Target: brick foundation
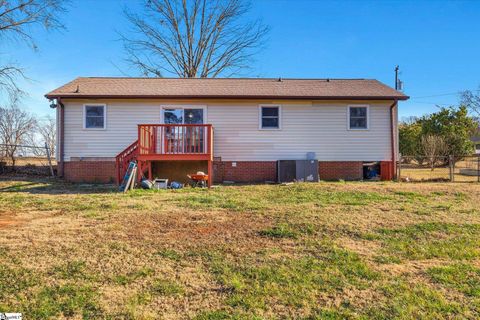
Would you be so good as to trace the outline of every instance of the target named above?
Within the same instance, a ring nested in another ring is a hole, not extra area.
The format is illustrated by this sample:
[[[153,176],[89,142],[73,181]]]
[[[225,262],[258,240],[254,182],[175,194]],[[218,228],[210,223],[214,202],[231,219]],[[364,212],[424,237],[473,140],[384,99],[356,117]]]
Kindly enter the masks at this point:
[[[226,181],[230,181],[247,183],[273,181],[277,180],[277,161],[238,161],[234,167],[232,161],[213,161],[214,182],[219,183]],[[115,182],[116,176],[115,161],[70,161],[65,163],[65,167],[64,178],[69,181],[76,182],[91,182],[106,183]],[[321,180],[361,180],[363,177],[363,163],[360,161],[319,161],[319,175]],[[180,165],[181,162],[174,163]]]
[[[234,162],[228,161],[214,161],[213,165],[214,171],[214,182],[230,181],[239,182],[254,182],[277,181],[277,170],[276,161],[241,161],[235,162],[237,166],[233,166]]]
[[[346,180],[361,180],[363,177],[363,162],[359,161],[319,161],[319,174],[320,180],[337,180],[341,179]]]
[[[115,161],[69,161],[65,162],[64,169],[64,178],[69,181],[73,182],[106,183],[112,183],[116,182],[116,174]]]

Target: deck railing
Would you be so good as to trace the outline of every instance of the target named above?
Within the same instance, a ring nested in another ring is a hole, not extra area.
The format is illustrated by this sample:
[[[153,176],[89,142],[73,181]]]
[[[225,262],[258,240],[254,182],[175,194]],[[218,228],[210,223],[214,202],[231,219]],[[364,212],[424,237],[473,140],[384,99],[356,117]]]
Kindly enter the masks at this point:
[[[196,124],[140,124],[138,127],[138,151],[139,155],[211,155],[213,146],[213,127],[209,124],[200,125]]]
[[[135,160],[138,154],[138,141],[139,140],[135,141],[120,153],[116,156],[117,179],[117,183],[121,182],[122,177],[125,173],[130,161]]]

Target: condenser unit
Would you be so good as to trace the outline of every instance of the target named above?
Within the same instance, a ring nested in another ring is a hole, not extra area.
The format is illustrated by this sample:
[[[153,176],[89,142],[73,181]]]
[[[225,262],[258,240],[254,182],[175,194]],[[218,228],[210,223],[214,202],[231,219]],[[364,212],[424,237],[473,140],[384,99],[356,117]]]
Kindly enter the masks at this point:
[[[302,182],[319,182],[318,164],[318,160],[311,160],[279,160],[277,164],[277,170],[278,182],[291,182],[295,181]]]

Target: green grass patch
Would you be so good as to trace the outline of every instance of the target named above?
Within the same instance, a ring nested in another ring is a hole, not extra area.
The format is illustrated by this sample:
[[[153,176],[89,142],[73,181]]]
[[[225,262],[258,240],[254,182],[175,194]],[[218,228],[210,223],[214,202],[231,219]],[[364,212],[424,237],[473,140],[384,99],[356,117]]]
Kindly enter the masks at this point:
[[[71,318],[77,315],[81,315],[83,319],[88,319],[101,317],[102,313],[97,303],[97,294],[90,286],[82,286],[69,284],[63,285],[56,285],[45,287],[39,291],[32,302],[29,301],[25,309],[25,314],[32,319],[40,319],[57,318],[60,316]]]
[[[38,283],[38,280],[34,277],[34,273],[24,268],[15,268],[3,265],[0,265],[0,301],[5,301],[9,297],[19,297],[22,293],[22,292]]]
[[[177,262],[181,260],[183,255],[177,251],[173,249],[163,249],[165,250],[157,251],[159,252],[155,253],[161,257],[172,260]]]
[[[401,199],[406,200],[409,202],[416,202],[420,201],[423,202],[429,198],[425,195],[417,192],[405,191],[394,191],[393,194],[400,197]]]
[[[312,204],[321,207],[334,204],[353,206],[364,206],[378,201],[393,200],[391,196],[374,192],[346,191],[334,191],[322,188],[320,185],[313,185],[309,183],[299,183],[287,186],[274,185],[268,186],[261,186],[223,187],[213,190],[189,190],[178,193],[178,196],[171,200],[184,207],[195,209],[224,209],[232,211],[246,211],[255,212],[269,210],[279,207],[291,207],[311,205]],[[248,193],[248,197],[244,196]]]
[[[469,296],[476,297],[480,297],[480,269],[467,264],[453,264],[448,266],[434,267],[428,269],[427,273],[431,278],[435,282],[445,286],[446,287],[455,289]]]
[[[480,256],[480,224],[453,224],[432,222],[412,225],[403,228],[393,229],[383,229],[377,230],[378,240],[384,243],[385,250],[387,254],[407,259],[413,260],[439,258],[446,258],[458,260],[465,259],[472,259]]]
[[[265,319],[254,315],[247,315],[239,313],[229,311],[219,310],[215,310],[213,311],[209,311],[203,312],[194,317],[193,320],[262,320]]]
[[[128,274],[117,275],[112,278],[113,282],[119,285],[124,285],[124,286],[132,283],[136,280],[140,278],[145,278],[150,276],[154,274],[154,270],[149,268],[143,268],[134,272],[126,273]]]
[[[91,278],[86,269],[86,265],[84,261],[78,260],[70,261],[66,263],[59,266],[54,267],[52,271],[55,276],[62,279],[86,279]]]
[[[175,296],[182,295],[184,292],[184,288],[175,281],[167,279],[166,279],[159,278],[154,280],[153,284],[151,286],[151,292],[158,295],[167,296]]]
[[[301,308],[311,308],[315,306],[321,292],[327,292],[334,293],[349,286],[360,288],[366,288],[370,282],[378,278],[378,274],[370,269],[360,258],[357,254],[330,246],[317,247],[318,256],[307,255],[296,258],[281,258],[257,257],[235,262],[218,255],[210,256],[209,266],[211,271],[224,288],[229,293],[227,302],[231,307],[253,312],[268,309],[270,302],[274,301],[278,304],[288,307]]]
[[[298,233],[290,228],[288,225],[284,224],[279,224],[279,225],[266,229],[259,231],[259,235],[266,237],[275,238],[292,238],[294,239],[298,237]]]
[[[397,279],[386,284],[379,289],[385,295],[378,305],[368,308],[365,312],[368,319],[446,319],[458,317],[465,310],[459,303],[451,302],[439,292],[421,283],[409,283],[402,279]]]

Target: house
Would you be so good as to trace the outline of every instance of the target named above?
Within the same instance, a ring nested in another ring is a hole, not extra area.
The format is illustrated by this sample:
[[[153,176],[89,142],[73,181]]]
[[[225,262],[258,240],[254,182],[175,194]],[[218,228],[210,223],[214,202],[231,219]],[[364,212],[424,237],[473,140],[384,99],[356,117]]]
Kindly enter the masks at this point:
[[[394,175],[398,148],[397,121],[398,101],[407,100],[407,96],[373,79],[276,79],[238,78],[220,79],[190,78],[120,78],[80,77],[46,94],[57,111],[58,127],[58,148],[59,174],[71,181],[116,181],[122,177],[128,161],[135,159],[145,176],[183,179],[187,173],[202,170],[213,176],[213,181],[260,182],[277,180],[277,161],[306,159],[307,152],[317,158],[320,179],[329,180],[334,179],[359,180],[363,178],[363,165],[367,162],[381,163],[381,177],[390,180]]]
[[[475,154],[480,155],[480,136],[475,136],[471,138],[472,143],[473,142],[475,150]]]

